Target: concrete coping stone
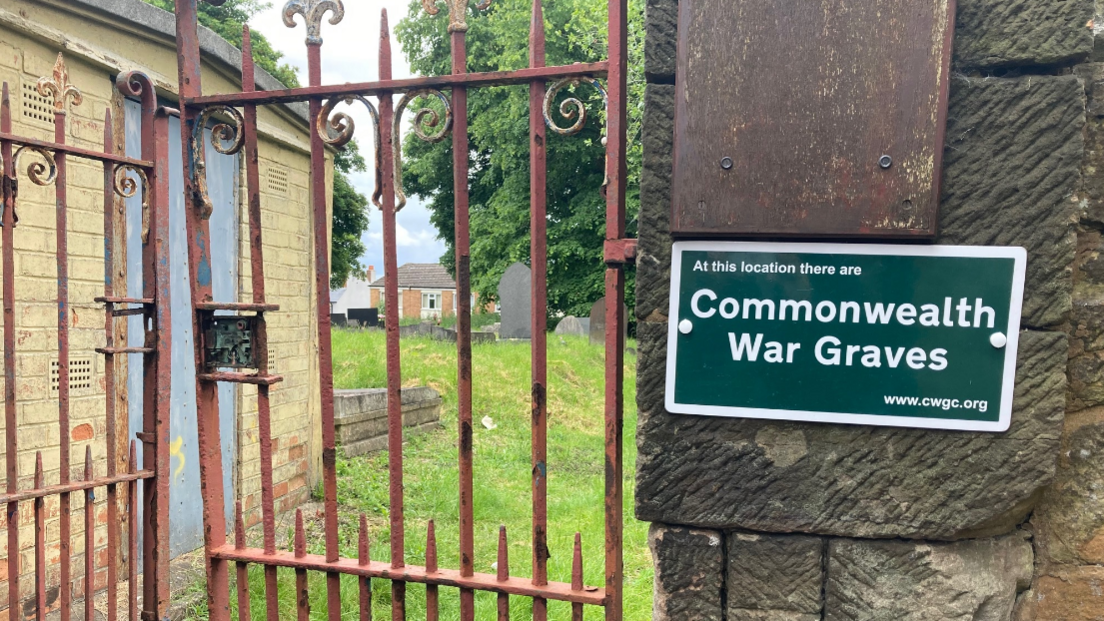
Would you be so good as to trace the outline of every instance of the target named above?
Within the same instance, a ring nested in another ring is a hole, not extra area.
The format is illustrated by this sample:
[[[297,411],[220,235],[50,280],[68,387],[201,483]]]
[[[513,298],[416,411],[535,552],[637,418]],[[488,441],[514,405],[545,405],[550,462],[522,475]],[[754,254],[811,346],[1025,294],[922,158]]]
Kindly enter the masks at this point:
[[[68,0],[73,4],[112,15],[118,21],[167,37],[173,42],[176,38],[176,25],[175,16],[171,13],[140,0]],[[242,65],[242,52],[213,31],[201,25],[199,29],[198,36],[202,53],[212,59],[240,72]],[[261,90],[273,91],[288,88],[260,66],[255,66],[255,76],[257,87]],[[301,121],[307,124],[309,113],[307,103],[297,102],[285,106]]]

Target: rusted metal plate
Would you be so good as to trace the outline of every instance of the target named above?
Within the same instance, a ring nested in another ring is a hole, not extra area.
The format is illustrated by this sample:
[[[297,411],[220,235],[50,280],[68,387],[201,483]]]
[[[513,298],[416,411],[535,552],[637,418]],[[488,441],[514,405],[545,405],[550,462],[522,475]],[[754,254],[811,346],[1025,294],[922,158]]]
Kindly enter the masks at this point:
[[[679,10],[678,78],[676,88],[672,232],[685,236],[849,236],[924,237],[935,233],[955,1],[915,2],[904,0],[822,0],[816,3],[769,0],[682,0]]]

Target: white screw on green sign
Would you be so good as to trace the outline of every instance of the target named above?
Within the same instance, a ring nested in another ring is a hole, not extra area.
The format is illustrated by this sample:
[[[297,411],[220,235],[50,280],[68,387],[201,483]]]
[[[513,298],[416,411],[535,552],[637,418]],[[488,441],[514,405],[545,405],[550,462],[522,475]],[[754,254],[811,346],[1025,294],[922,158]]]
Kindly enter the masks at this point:
[[[672,413],[997,432],[1009,429],[1026,256],[1023,248],[731,242],[681,242],[674,244],[667,361],[666,408]]]

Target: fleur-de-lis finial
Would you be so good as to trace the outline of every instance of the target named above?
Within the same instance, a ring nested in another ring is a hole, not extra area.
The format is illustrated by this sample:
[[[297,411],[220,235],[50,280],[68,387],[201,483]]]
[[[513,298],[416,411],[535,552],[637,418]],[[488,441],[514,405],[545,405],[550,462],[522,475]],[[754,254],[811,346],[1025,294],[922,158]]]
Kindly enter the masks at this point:
[[[321,45],[323,41],[320,35],[322,19],[326,12],[332,12],[328,23],[335,25],[341,22],[344,16],[344,8],[341,0],[288,0],[283,10],[283,21],[287,27],[292,28],[296,26],[294,15],[301,14],[308,33],[306,40],[308,45]]]
[[[468,0],[444,0],[449,10],[450,22],[448,28],[449,32],[464,32],[468,30],[467,20],[467,8]],[[439,9],[436,5],[436,0],[422,0],[423,9],[430,15],[438,15]],[[477,10],[486,10],[490,5],[492,0],[481,0],[474,5]]]
[[[71,97],[74,106],[80,106],[83,100],[82,93],[74,86],[70,84],[68,70],[64,61],[63,55],[59,52],[53,71],[53,78],[41,77],[37,84],[37,92],[44,97],[52,97],[56,114],[66,114],[66,100]]]

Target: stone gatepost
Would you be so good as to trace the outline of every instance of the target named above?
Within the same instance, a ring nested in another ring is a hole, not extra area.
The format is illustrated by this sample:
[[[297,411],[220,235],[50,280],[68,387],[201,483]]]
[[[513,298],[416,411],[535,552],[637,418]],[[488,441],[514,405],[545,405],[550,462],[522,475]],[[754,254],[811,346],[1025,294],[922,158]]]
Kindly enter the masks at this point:
[[[1094,52],[1094,23],[1104,23],[1092,0],[958,0],[937,244],[1023,246],[1029,253],[1011,429],[997,434],[798,423],[669,414],[663,407],[672,237],[669,233],[678,0],[647,0],[646,88],[636,313],[639,322],[637,518],[652,523],[651,545],[656,566],[655,620],[760,621],[866,620],[1085,621],[1104,619],[1104,61],[1104,39]],[[778,79],[801,79],[797,72]]]

